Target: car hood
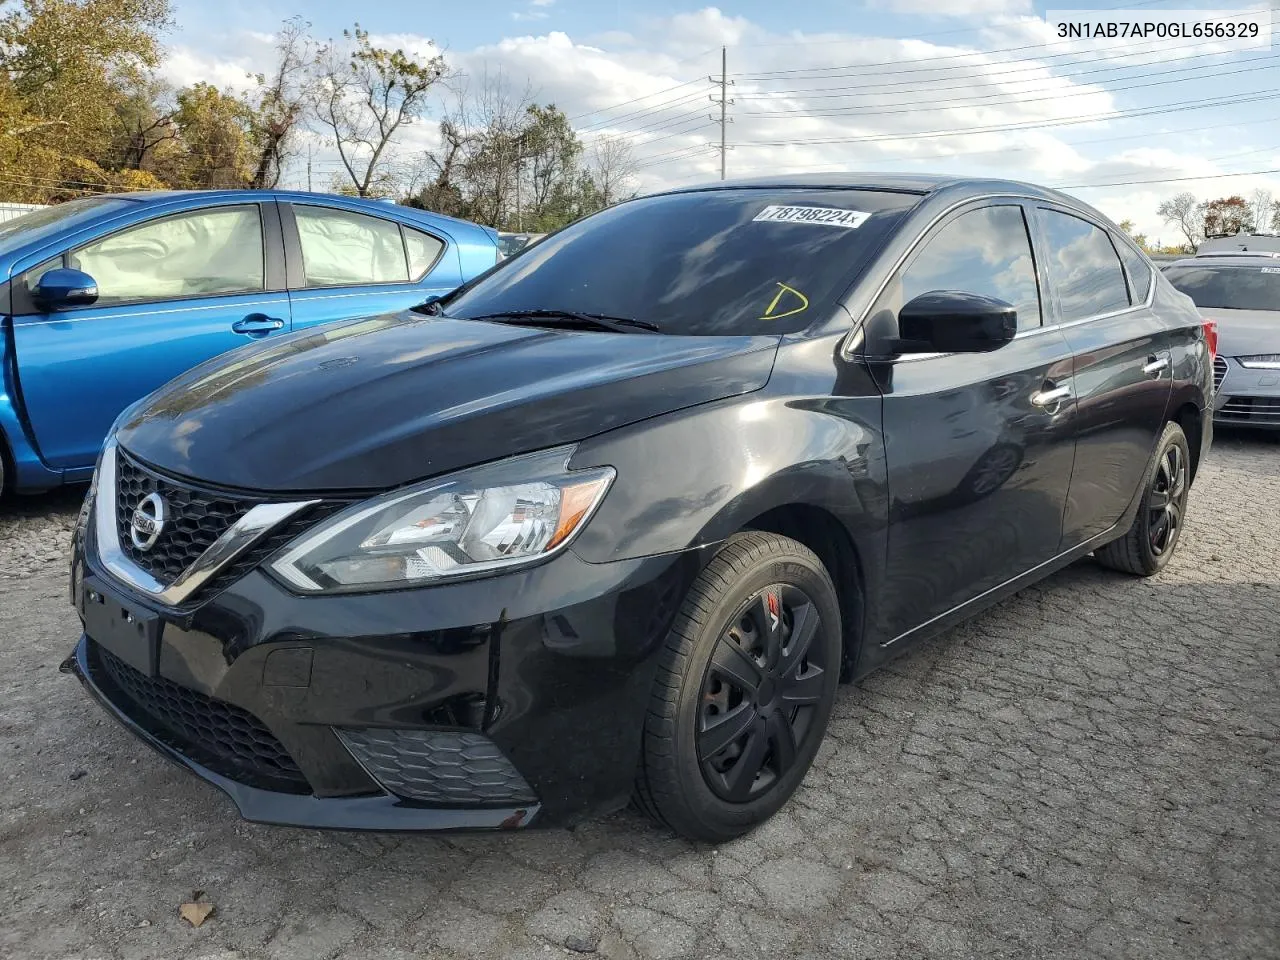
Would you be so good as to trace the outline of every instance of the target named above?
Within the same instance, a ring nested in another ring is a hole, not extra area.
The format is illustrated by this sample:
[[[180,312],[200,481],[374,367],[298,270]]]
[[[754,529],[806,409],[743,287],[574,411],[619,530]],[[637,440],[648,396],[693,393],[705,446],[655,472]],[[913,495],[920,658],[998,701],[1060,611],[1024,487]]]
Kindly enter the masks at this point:
[[[780,338],[772,336],[691,337],[570,331],[401,314],[326,326],[240,349],[188,371],[125,413],[116,436],[120,446],[161,470],[220,486],[269,491],[372,490],[393,487],[470,465],[569,442],[686,407],[757,390],[767,383]]]
[[[1216,321],[1218,336],[1218,354],[1227,357],[1280,353],[1280,311],[1255,311],[1202,308],[1200,312],[1208,319]]]

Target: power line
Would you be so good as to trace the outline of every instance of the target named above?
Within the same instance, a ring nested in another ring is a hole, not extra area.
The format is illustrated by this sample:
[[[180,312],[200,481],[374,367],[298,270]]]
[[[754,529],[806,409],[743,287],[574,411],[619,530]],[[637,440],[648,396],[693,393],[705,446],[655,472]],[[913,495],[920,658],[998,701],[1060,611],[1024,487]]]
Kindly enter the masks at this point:
[[[989,73],[980,71],[964,76],[941,78],[943,82],[962,80],[970,82],[943,86],[935,85],[935,81],[906,81],[881,84],[863,84],[832,87],[798,88],[789,90],[749,92],[741,95],[743,99],[771,99],[790,94],[804,94],[809,99],[838,99],[872,94],[884,89],[903,87],[914,88],[904,92],[929,92],[964,89],[975,82],[992,80],[1014,73],[1043,68],[1038,64],[1012,71]],[[1113,65],[1085,70],[1002,82],[1017,84],[1075,79],[1081,77],[1124,70],[1145,71],[1137,76],[1161,75],[1169,73],[1213,68],[1219,64],[1206,64],[1195,66],[1179,66],[1167,71],[1153,71],[1146,68],[1184,60],[1222,56],[1215,53],[1160,61],[1154,64],[1136,64]],[[1268,60],[1280,65],[1280,58],[1268,54],[1263,56],[1247,58],[1235,63],[1250,63]],[[1117,77],[1094,82],[1099,84],[1130,79],[1134,77]],[[857,91],[852,94],[835,93],[844,90]],[[1019,92],[1039,92],[1034,89]]]
[[[1097,188],[1123,186],[1156,184],[1223,179],[1232,177],[1280,174],[1280,168],[1272,169],[1248,171],[1198,176],[1121,181],[1105,183],[1094,183],[1062,185],[1053,188],[1062,190],[1069,189]]]
[[[866,135],[762,141],[744,141],[737,145],[745,147],[787,146],[889,141],[935,137],[965,136],[981,133],[993,133],[1052,128],[1132,117],[1150,116],[1185,110],[1193,110],[1278,99],[1280,91],[1244,96],[1233,95],[1199,100],[1190,100],[1160,106],[1041,122],[970,127],[960,129],[923,131],[902,134]],[[915,111],[900,111],[906,113]]]
[[[992,107],[1073,99],[1082,96],[1097,96],[1107,93],[1160,86],[1192,79],[1210,79],[1258,72],[1275,68],[1276,62],[1265,66],[1251,67],[1181,78],[1177,81],[1161,80],[1143,83],[1122,85],[1096,90],[1080,90],[1041,97],[1025,97],[1017,93],[1003,93],[975,96],[969,101],[995,101],[991,102],[967,102],[963,99],[915,101],[887,110],[870,110],[860,107],[829,108],[826,112],[797,110],[753,112],[749,115],[765,118],[772,116],[788,118],[791,113],[802,112],[811,117],[836,117],[855,112],[859,117],[888,115],[917,112],[912,108],[925,107],[932,109],[962,109],[972,107]],[[1186,69],[1205,70],[1206,66]]]
[[[626,106],[685,87],[700,83],[700,78],[695,80],[685,81],[663,89],[631,99],[572,116],[567,119],[571,122],[585,117],[609,111]]]

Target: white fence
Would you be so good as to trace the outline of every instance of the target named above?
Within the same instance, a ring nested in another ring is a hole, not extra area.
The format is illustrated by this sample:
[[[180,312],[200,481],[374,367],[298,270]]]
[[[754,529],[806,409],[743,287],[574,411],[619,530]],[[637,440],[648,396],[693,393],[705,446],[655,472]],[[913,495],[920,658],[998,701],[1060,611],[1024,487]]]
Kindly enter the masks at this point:
[[[34,210],[42,209],[44,205],[0,202],[0,223],[10,220]]]

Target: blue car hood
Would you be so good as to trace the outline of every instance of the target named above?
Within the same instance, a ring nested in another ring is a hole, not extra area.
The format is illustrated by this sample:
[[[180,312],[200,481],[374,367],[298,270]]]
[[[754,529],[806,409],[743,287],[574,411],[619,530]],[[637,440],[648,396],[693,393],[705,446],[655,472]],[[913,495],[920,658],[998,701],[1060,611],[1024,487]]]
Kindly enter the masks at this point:
[[[214,485],[263,491],[375,490],[393,487],[474,464],[573,441],[679,409],[760,389],[768,381],[779,340],[776,336],[688,337],[556,330],[403,314],[326,326],[242,348],[192,369],[129,410],[118,423],[117,440],[125,449],[159,469]]]

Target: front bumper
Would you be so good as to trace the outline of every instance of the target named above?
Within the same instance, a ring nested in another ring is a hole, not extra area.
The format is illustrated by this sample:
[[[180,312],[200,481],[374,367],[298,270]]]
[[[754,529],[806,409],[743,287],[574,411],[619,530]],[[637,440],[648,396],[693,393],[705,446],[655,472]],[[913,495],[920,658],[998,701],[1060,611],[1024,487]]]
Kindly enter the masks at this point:
[[[1280,371],[1244,367],[1234,358],[1226,358],[1226,371],[1218,387],[1214,405],[1214,422],[1225,426],[1280,430]]]
[[[169,609],[134,593],[97,566],[90,533],[88,547],[76,541],[72,598],[84,622],[87,603],[105,603],[156,621],[152,667],[131,666],[97,642],[89,627],[64,665],[120,723],[159,752],[227,793],[246,819],[277,824],[371,830],[481,830],[570,823],[619,808],[630,795],[656,659],[684,592],[703,561],[699,552],[589,565],[569,551],[543,565],[499,577],[381,594],[297,597],[258,569],[191,609]]]

